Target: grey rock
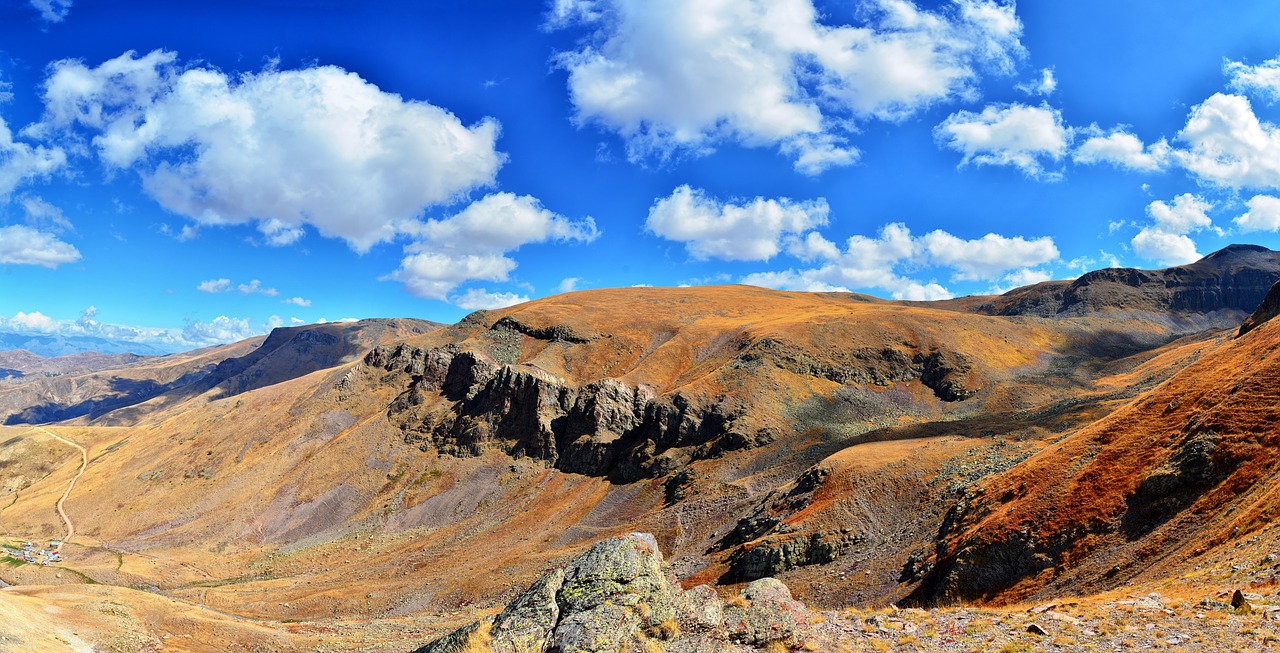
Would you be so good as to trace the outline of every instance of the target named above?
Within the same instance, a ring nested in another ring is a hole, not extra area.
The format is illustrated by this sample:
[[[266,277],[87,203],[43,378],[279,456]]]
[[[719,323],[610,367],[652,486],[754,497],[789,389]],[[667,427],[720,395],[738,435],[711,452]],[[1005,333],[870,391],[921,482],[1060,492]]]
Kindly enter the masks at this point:
[[[557,569],[545,575],[519,596],[501,613],[494,620],[493,632],[494,640],[491,646],[493,653],[524,653],[530,651],[544,651],[549,641],[549,636],[559,620],[560,612],[556,597],[564,581],[564,570]]]

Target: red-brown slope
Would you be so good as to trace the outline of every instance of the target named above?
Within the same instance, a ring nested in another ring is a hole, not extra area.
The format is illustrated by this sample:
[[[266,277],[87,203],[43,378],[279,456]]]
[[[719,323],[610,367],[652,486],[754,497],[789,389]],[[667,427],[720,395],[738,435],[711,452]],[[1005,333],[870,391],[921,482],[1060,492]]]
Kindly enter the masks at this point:
[[[1080,593],[1130,582],[1166,577],[1186,567],[1190,558],[1271,524],[1280,513],[1280,427],[1280,324],[1270,322],[1233,341],[1225,333],[1201,352],[1199,358],[1165,382],[1114,413],[983,484],[953,508],[940,534],[936,565],[912,598],[917,601],[976,599],[1001,603],[1054,592]]]

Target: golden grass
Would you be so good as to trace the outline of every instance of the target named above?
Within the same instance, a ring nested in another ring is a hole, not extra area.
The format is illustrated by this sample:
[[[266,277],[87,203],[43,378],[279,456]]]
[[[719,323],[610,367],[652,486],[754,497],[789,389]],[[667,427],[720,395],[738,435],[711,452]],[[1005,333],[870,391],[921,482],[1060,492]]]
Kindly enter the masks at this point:
[[[481,622],[479,626],[468,638],[465,644],[459,653],[492,653],[491,642],[492,644],[492,623],[486,620]]]

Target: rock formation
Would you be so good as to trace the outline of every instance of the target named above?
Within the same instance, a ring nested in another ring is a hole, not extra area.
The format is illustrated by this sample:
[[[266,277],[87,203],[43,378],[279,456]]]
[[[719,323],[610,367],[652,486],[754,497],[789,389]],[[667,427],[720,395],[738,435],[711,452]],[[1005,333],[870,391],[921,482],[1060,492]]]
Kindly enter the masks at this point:
[[[980,306],[978,312],[994,315],[1025,315],[1045,317],[1085,315],[1107,310],[1128,310],[1203,314],[1218,311],[1252,311],[1280,276],[1280,253],[1255,245],[1230,245],[1191,264],[1159,270],[1141,270],[1129,268],[1107,268],[1090,272],[1072,281],[1051,281],[1016,289]]]
[[[495,653],[590,653],[619,651],[689,653],[748,652],[772,645],[794,646],[804,641],[814,617],[777,579],[765,578],[749,583],[740,596],[724,603],[708,585],[683,590],[665,564],[652,534],[632,533],[600,542],[565,566],[548,573],[512,601],[499,615],[464,627],[418,649],[414,653],[469,653],[489,650]]]

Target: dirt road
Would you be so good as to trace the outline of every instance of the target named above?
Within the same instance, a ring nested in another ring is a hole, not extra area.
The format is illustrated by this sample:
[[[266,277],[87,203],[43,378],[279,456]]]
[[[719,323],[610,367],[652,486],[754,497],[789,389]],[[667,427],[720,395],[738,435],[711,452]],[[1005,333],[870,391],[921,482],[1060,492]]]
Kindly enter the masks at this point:
[[[81,445],[60,436],[42,427],[37,426],[33,428],[77,449],[80,453],[82,459],[79,469],[68,485],[62,496],[56,503],[56,510],[65,524],[65,534],[62,540],[64,544],[69,542],[75,534],[75,526],[65,511],[64,506],[65,502],[71,493],[76,483],[87,467],[87,452]]]

